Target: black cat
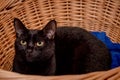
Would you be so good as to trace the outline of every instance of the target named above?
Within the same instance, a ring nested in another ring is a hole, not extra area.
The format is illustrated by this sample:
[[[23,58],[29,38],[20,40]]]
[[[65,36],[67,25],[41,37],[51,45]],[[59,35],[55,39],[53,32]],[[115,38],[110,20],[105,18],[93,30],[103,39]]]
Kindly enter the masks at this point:
[[[16,33],[15,50],[16,53],[15,56],[13,63],[13,71],[25,74],[45,75],[55,75],[74,74],[81,74],[90,72],[106,70],[110,69],[111,61],[111,57],[108,50],[104,44],[90,33],[87,31],[83,29],[76,27],[61,27],[57,28],[56,22],[55,20],[51,20],[42,30],[30,30],[25,27],[25,26],[19,19],[15,18],[14,21],[14,25]]]

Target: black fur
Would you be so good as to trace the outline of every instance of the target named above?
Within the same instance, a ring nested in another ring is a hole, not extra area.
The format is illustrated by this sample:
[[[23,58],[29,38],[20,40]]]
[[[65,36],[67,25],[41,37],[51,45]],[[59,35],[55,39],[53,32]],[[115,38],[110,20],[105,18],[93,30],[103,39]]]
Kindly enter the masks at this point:
[[[14,22],[15,29],[16,33],[15,50],[16,52],[15,57],[13,63],[13,71],[25,74],[29,74],[46,75],[55,75],[74,74],[81,74],[90,72],[106,70],[110,69],[111,59],[109,52],[105,45],[99,40],[86,30],[76,27],[61,27],[56,29],[56,22],[53,20],[48,23],[43,30],[30,30],[26,28],[25,27],[19,19],[15,19]],[[40,41],[44,42],[44,45],[42,46],[36,46],[37,41],[38,42]],[[23,46],[23,45],[20,44],[21,39],[27,42],[27,44]]]

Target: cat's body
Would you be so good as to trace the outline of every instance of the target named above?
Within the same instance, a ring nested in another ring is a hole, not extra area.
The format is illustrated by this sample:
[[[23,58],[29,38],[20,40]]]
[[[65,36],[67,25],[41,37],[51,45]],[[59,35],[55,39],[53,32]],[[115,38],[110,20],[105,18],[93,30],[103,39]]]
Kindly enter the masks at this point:
[[[26,29],[22,23],[17,19],[15,19],[14,23],[15,25],[16,33],[17,36],[15,44],[15,48],[16,52],[13,64],[13,71],[25,74],[29,74],[48,75],[54,75],[73,74],[79,74],[91,72],[95,71],[99,71],[106,70],[110,69],[111,58],[108,50],[104,44],[99,40],[91,34],[85,30],[77,27],[61,27],[56,29],[56,23],[55,21],[51,21],[47,24],[43,30],[30,30]],[[26,41],[26,43],[24,42],[22,41]],[[39,44],[37,43],[40,42]]]
[[[90,33],[83,29],[75,27],[62,27],[57,29],[57,34],[55,38],[56,44],[56,56],[57,70],[56,70],[58,74],[67,74],[72,73],[70,74],[76,73],[74,74],[86,73],[96,71],[106,70],[110,68],[110,55],[107,49],[103,43]]]

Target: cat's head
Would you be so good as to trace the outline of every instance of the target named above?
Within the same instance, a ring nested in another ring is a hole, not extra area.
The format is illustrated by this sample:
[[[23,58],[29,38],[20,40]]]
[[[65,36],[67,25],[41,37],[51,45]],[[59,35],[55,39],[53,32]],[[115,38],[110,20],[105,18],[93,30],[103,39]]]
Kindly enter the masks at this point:
[[[19,19],[15,18],[14,21],[14,25],[16,34],[15,49],[16,55],[20,56],[20,58],[22,58],[29,62],[43,61],[48,60],[54,55],[55,48],[54,39],[56,29],[57,25],[56,27],[56,21],[54,20],[52,20],[49,22],[47,24],[42,30],[31,30],[26,28],[25,26]]]

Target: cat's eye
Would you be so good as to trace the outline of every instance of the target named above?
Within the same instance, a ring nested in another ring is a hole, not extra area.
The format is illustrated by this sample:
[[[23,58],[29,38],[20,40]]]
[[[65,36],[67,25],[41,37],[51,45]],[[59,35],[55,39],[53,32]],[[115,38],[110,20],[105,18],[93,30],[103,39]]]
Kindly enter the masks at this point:
[[[22,40],[20,41],[21,45],[26,45],[28,43],[26,41]]]
[[[40,47],[44,45],[44,42],[42,41],[38,42],[35,44]]]

